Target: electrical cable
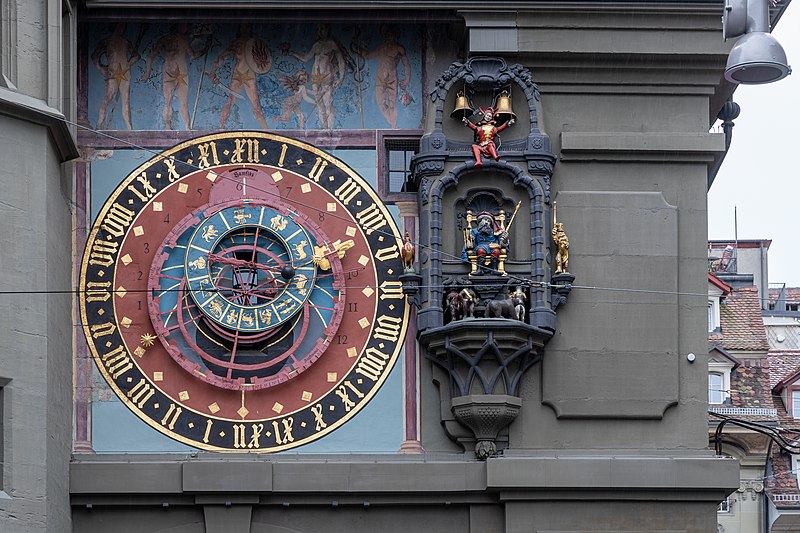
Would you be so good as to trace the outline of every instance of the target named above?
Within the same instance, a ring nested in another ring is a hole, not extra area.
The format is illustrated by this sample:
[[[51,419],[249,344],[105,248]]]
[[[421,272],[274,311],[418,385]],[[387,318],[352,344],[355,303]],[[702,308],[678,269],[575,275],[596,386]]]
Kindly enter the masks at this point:
[[[708,293],[697,293],[678,291],[667,291],[626,287],[608,287],[571,284],[567,286],[572,289],[651,294],[674,296],[708,297]],[[84,125],[69,120],[65,117],[57,117],[64,123],[129,146],[157,157],[163,153],[153,149],[142,146],[136,143]],[[507,273],[508,277],[521,284],[532,287],[551,288],[558,288],[564,286],[551,284],[544,282],[534,282],[528,279],[511,273]],[[71,293],[76,294],[81,292],[77,289],[72,291],[66,290],[18,291],[0,291],[0,295],[29,294],[54,294]],[[438,254],[451,259],[460,261],[462,257],[439,250]],[[323,212],[321,209],[296,201],[292,202],[297,205],[313,211]],[[273,196],[282,197],[272,192],[261,189],[251,184],[251,189]],[[377,229],[374,231],[394,239],[396,235],[384,230]],[[180,161],[180,163],[196,170],[203,170],[198,165]],[[410,241],[417,247],[422,249],[431,247],[414,240]],[[350,221],[345,217],[326,212],[325,215],[347,221]],[[224,179],[237,183],[239,182],[233,177],[219,175]],[[37,111],[37,109],[23,104],[18,104],[19,107]],[[761,302],[770,301],[769,297],[758,297]],[[420,285],[421,288],[430,288],[431,286]]]

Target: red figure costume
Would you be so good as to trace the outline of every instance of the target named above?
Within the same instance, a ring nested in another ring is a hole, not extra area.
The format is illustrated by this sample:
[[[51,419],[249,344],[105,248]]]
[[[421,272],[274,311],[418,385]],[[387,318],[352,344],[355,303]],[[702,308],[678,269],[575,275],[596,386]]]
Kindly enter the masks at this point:
[[[477,126],[464,117],[463,121],[468,127],[474,131],[476,143],[472,144],[472,149],[475,159],[475,167],[482,167],[481,155],[499,160],[494,139],[496,135],[504,130],[510,125],[514,123],[513,119],[499,126],[495,126],[494,116],[493,112],[490,108],[485,111],[482,119],[478,121]]]

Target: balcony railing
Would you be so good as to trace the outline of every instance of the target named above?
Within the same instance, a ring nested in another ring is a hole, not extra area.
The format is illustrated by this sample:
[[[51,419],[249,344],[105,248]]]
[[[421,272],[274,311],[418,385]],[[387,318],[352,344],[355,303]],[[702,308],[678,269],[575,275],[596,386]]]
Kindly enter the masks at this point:
[[[791,493],[787,494],[771,494],[770,497],[774,502],[800,502],[800,493]]]
[[[715,413],[723,415],[742,416],[754,416],[777,417],[777,410],[773,408],[752,408],[732,407],[710,406],[709,410]]]

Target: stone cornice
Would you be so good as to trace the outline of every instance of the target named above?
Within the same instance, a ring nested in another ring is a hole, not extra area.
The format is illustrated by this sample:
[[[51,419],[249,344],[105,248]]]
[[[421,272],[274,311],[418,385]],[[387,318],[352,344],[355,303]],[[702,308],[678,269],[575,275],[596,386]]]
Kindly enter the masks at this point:
[[[28,122],[45,126],[49,131],[61,162],[65,162],[77,158],[80,154],[77,146],[75,137],[65,121],[64,115],[56,109],[48,106],[41,100],[4,88],[0,86],[0,114]]]

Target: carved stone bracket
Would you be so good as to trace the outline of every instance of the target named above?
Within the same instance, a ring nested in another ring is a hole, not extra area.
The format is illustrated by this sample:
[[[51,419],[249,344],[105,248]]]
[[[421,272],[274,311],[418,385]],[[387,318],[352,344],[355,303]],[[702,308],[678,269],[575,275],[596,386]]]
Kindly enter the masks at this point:
[[[453,413],[457,420],[474,433],[476,440],[475,454],[480,460],[497,453],[496,443],[497,435],[514,420],[522,404],[519,398],[519,387],[525,372],[541,359],[542,348],[553,332],[530,325],[518,320],[493,318],[489,319],[465,319],[421,333],[419,341],[425,348],[428,359],[446,371],[450,379],[450,391]]]
[[[511,423],[519,413],[522,403],[521,399],[513,396],[503,395],[468,395],[452,399],[452,410],[456,420],[474,432],[476,440],[475,452],[478,459],[483,460],[497,454],[497,449],[495,441],[499,432]]]
[[[758,494],[764,492],[764,483],[759,480],[744,480],[740,482],[740,485],[737,491],[743,499],[749,497],[754,501],[758,499]]]
[[[552,289],[553,296],[552,297],[552,305],[554,310],[560,305],[566,303],[568,296],[572,289],[572,284],[575,280],[575,276],[567,272],[558,274],[554,274],[551,279]]]

